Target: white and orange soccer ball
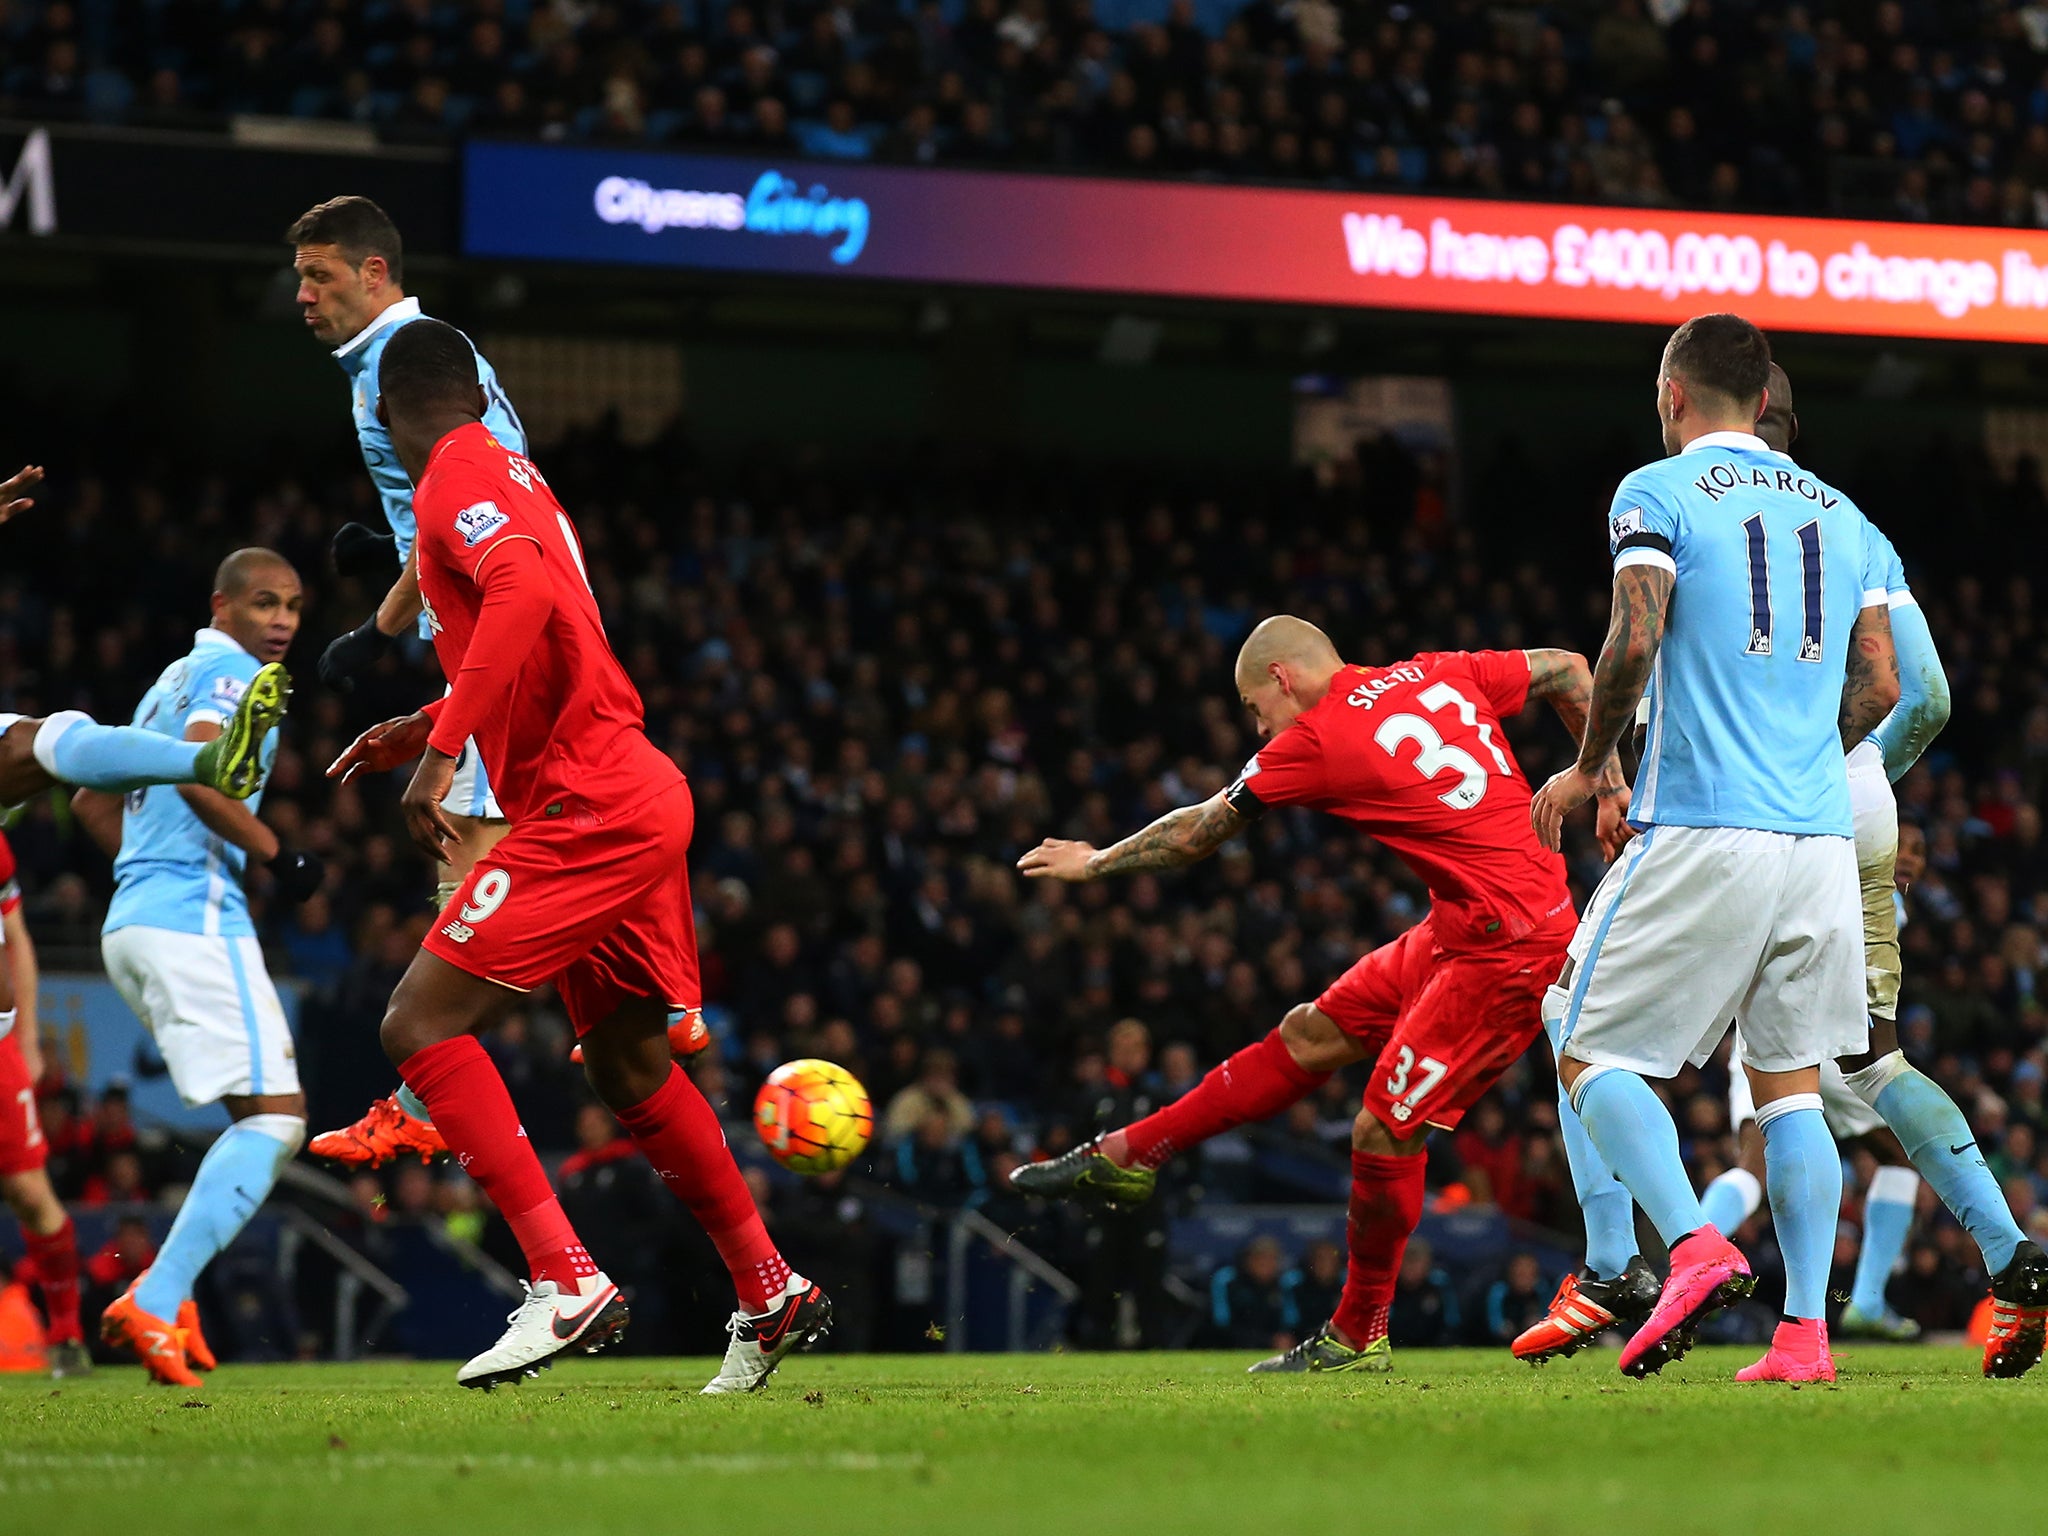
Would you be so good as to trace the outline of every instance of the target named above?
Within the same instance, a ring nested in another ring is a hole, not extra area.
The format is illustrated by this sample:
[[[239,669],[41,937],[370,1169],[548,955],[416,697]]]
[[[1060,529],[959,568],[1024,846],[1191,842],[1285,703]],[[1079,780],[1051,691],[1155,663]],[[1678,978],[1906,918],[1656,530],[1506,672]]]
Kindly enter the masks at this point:
[[[783,1166],[799,1174],[816,1175],[846,1167],[869,1143],[873,1130],[873,1111],[869,1093],[854,1076],[836,1064],[819,1059],[801,1059],[779,1066],[763,1084],[754,1104],[754,1126],[772,1156]]]

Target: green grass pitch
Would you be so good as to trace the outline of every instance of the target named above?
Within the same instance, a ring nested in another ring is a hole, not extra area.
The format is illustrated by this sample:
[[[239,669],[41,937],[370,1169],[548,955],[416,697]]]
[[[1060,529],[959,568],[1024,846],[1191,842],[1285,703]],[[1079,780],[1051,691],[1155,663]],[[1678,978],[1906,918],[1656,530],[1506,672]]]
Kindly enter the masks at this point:
[[[1493,1351],[1405,1352],[1391,1375],[1248,1379],[1232,1354],[796,1357],[759,1396],[699,1399],[713,1362],[576,1358],[526,1384],[487,1395],[455,1388],[452,1363],[226,1367],[198,1393],[147,1387],[138,1370],[105,1370],[84,1383],[0,1378],[0,1529],[23,1536],[266,1536],[738,1532],[753,1536],[889,1536],[917,1532],[1047,1536],[1388,1530],[1403,1536],[1491,1533],[1915,1533],[2032,1529],[2040,1507],[2048,1379],[1987,1383],[1960,1349],[1855,1347],[1835,1388],[1736,1387],[1728,1377],[1754,1350],[1701,1350],[1651,1383],[1624,1380],[1606,1351],[1532,1371]]]

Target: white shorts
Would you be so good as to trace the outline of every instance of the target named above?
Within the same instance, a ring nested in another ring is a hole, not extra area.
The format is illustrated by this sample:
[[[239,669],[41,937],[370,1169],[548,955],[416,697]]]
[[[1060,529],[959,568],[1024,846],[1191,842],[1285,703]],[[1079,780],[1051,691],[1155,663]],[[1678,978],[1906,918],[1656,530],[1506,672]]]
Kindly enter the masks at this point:
[[[504,819],[504,814],[495,798],[474,740],[466,741],[456,764],[451,786],[442,803],[444,809],[455,814],[492,819]]]
[[[254,938],[198,935],[144,926],[127,926],[103,936],[102,953],[111,981],[154,1039],[180,1097],[191,1108],[231,1095],[280,1095],[300,1092],[294,1044],[279,998],[265,968],[259,944]]]
[[[1735,829],[1655,826],[1636,838],[1611,868],[1587,907],[1558,984],[1565,1051],[1580,1061],[1666,1078],[1707,1060],[1735,1019],[1743,1028],[1743,1060],[1765,1071],[1790,1071],[1867,1048],[1861,911],[1852,839]]]
[[[1820,1063],[1822,1107],[1830,1133],[1839,1141],[1847,1141],[1870,1133],[1884,1126],[1883,1118],[1850,1089],[1840,1068],[1830,1059]],[[1736,1062],[1731,1061],[1729,1097],[1730,1129],[1736,1131],[1755,1118],[1753,1098],[1746,1074]]]
[[[1866,740],[1848,754],[1847,763],[1862,906],[1868,1012],[1887,1021],[1895,1018],[1902,971],[1899,940],[1898,897],[1895,882],[1898,836],[1897,802],[1875,742]]]

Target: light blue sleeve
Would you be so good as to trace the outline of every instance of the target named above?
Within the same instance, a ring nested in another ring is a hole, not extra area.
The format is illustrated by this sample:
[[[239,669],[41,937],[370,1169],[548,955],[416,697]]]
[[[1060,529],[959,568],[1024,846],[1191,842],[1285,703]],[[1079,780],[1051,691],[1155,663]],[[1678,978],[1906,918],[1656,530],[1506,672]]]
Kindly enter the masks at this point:
[[[1673,551],[1680,539],[1681,521],[1677,506],[1651,468],[1633,472],[1618,485],[1609,513],[1609,545],[1617,571],[1627,564],[1648,563],[1675,570]]]
[[[1891,629],[1900,673],[1900,700],[1870,734],[1881,750],[1888,779],[1895,782],[1912,767],[1947,722],[1951,711],[1951,693],[1924,613],[1908,592],[1890,610]]]
[[[232,715],[259,666],[255,659],[242,652],[205,652],[203,661],[196,660],[184,692],[186,701],[178,731],[180,736],[195,722],[223,723]]]

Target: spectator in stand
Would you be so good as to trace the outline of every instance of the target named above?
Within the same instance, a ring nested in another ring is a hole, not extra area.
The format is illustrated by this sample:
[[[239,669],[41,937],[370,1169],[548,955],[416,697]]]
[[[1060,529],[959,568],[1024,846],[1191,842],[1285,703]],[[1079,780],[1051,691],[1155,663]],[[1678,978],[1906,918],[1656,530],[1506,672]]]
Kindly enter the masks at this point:
[[[1340,1299],[1345,1276],[1345,1255],[1335,1242],[1323,1240],[1308,1245],[1298,1266],[1284,1278],[1293,1315],[1300,1329],[1311,1329],[1332,1316]]]
[[[1505,1345],[1546,1314],[1549,1299],[1539,1263],[1531,1253],[1515,1253],[1508,1261],[1505,1274],[1488,1288],[1483,1308],[1487,1342]]]
[[[905,1141],[918,1133],[935,1116],[946,1128],[947,1141],[960,1141],[976,1131],[976,1119],[972,1104],[958,1086],[958,1062],[951,1050],[933,1049],[924,1053],[917,1080],[897,1093],[888,1103],[876,1132],[885,1145]]]
[[[1433,1249],[1426,1238],[1411,1237],[1399,1272],[1389,1318],[1389,1336],[1396,1348],[1448,1346],[1458,1341],[1461,1318],[1455,1289],[1447,1273],[1436,1266]]]
[[[1283,1283],[1285,1260],[1278,1242],[1269,1236],[1252,1239],[1241,1252],[1236,1264],[1217,1269],[1210,1283],[1210,1341],[1214,1346],[1244,1351],[1290,1349],[1302,1326]]]

